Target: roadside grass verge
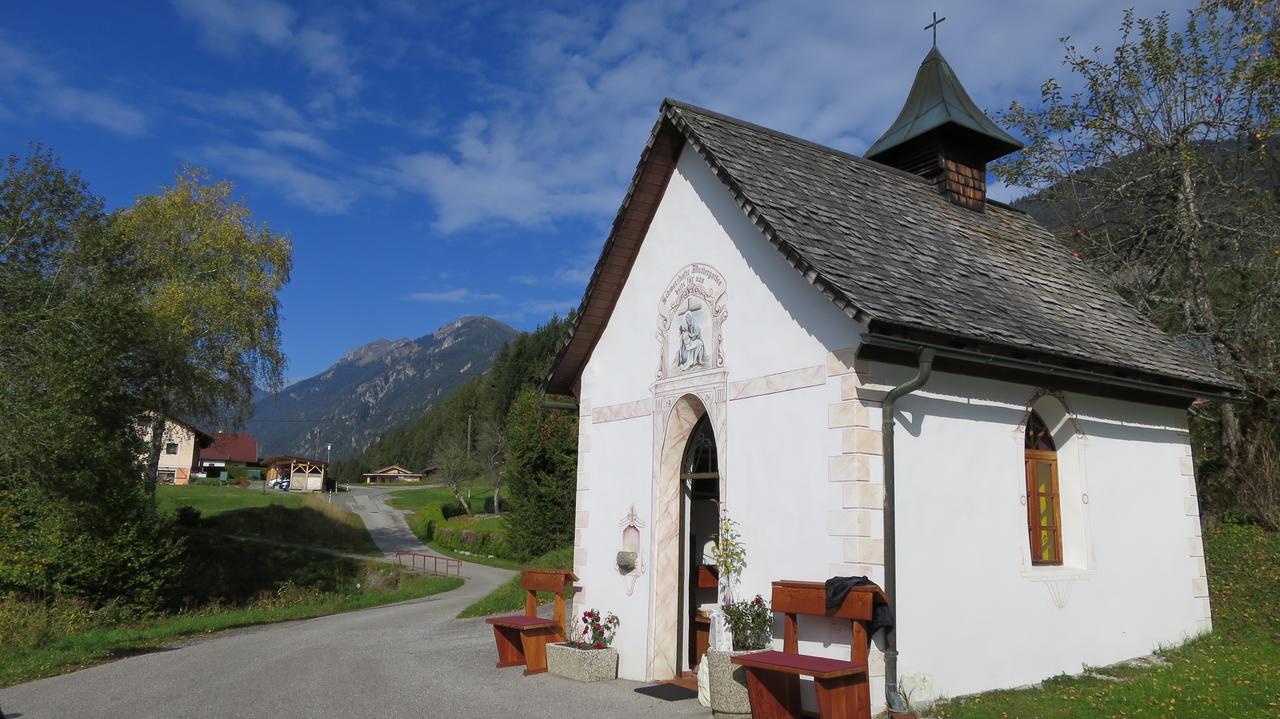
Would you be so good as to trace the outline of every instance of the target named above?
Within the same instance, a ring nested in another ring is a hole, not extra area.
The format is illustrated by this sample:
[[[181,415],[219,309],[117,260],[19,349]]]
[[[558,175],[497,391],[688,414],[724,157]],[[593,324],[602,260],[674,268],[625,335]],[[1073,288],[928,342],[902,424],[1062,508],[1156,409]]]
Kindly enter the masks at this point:
[[[180,507],[190,507],[200,512],[199,528],[218,533],[315,546],[366,555],[381,555],[360,517],[319,495],[293,495],[273,490],[264,493],[260,490],[236,487],[165,486],[158,488],[157,497],[161,511],[177,512]]]
[[[461,551],[442,546],[434,542],[424,542],[428,548],[441,555],[459,559],[468,562],[505,569],[517,570],[527,567],[525,563],[515,560]]]
[[[925,710],[922,715],[950,719],[1064,719],[1080,717],[1164,717],[1182,719],[1212,719],[1280,716],[1280,533],[1270,533],[1254,526],[1222,525],[1204,532],[1214,623],[1213,633],[1157,654],[1166,663],[1146,668],[1123,665],[1092,669],[1083,675],[1054,677],[1037,688],[986,693],[939,702]]]
[[[237,627],[307,618],[420,598],[461,586],[462,579],[411,575],[386,566],[376,566],[371,563],[354,563],[360,568],[357,580],[330,592],[289,583],[238,608],[216,603],[191,612],[129,621],[117,621],[89,610],[68,605],[54,606],[25,602],[2,602],[0,608],[0,687],[71,671],[126,656],[160,648],[181,639]],[[79,620],[66,616],[79,614]]]
[[[492,592],[464,609],[458,614],[458,618],[472,618],[522,610],[525,602],[525,591],[520,588],[520,575],[518,574]],[[571,569],[573,558],[573,548],[567,547],[549,552],[535,559],[523,568],[542,568]],[[554,600],[554,593],[538,593],[539,601],[544,603]]]

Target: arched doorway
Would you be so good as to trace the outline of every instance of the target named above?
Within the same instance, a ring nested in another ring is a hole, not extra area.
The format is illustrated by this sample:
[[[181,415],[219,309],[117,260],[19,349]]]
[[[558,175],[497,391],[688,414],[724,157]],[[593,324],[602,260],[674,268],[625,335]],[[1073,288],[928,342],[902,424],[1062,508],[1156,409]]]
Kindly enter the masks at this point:
[[[704,639],[709,628],[698,615],[699,605],[714,605],[717,600],[715,586],[699,588],[698,571],[701,565],[703,546],[718,526],[722,460],[716,427],[716,418],[697,395],[686,394],[673,401],[660,430],[661,443],[657,458],[654,487],[653,560],[650,606],[649,676],[651,680],[672,679],[696,664],[700,630]]]
[[[683,515],[682,519],[685,555],[682,594],[684,598],[681,656],[685,659],[682,669],[693,670],[707,649],[710,637],[710,612],[715,609],[718,599],[718,572],[707,556],[708,545],[718,537],[720,488],[719,460],[715,438],[709,415],[703,415],[691,433],[681,465],[680,479],[683,496]]]

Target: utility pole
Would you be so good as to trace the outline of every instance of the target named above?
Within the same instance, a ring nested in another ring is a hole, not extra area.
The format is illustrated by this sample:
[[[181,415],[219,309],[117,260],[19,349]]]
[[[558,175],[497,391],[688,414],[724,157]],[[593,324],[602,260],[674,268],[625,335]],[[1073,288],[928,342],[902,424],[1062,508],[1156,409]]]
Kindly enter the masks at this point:
[[[330,443],[326,443],[326,456],[324,472],[324,476],[328,476],[332,444]],[[329,499],[331,504],[336,493],[336,478],[332,478],[332,488]]]

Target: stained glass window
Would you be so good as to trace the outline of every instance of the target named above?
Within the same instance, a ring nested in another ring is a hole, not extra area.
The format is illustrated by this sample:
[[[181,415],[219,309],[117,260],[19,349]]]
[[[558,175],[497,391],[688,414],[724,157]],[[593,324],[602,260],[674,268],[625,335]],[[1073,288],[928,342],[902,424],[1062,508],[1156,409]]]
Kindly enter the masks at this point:
[[[1033,411],[1027,419],[1024,454],[1026,477],[1026,493],[1030,549],[1033,565],[1062,565],[1061,518],[1056,449],[1051,433],[1041,417]]]

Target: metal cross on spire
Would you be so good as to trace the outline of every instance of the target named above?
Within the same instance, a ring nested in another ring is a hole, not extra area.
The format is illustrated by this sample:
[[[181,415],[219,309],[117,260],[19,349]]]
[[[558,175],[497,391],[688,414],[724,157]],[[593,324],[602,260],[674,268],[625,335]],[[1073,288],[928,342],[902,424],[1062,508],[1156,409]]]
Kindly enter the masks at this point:
[[[942,22],[946,20],[946,17],[938,18],[937,13],[932,12],[933,22],[925,26],[923,29],[932,29],[933,33],[933,46],[937,48],[937,26]]]

